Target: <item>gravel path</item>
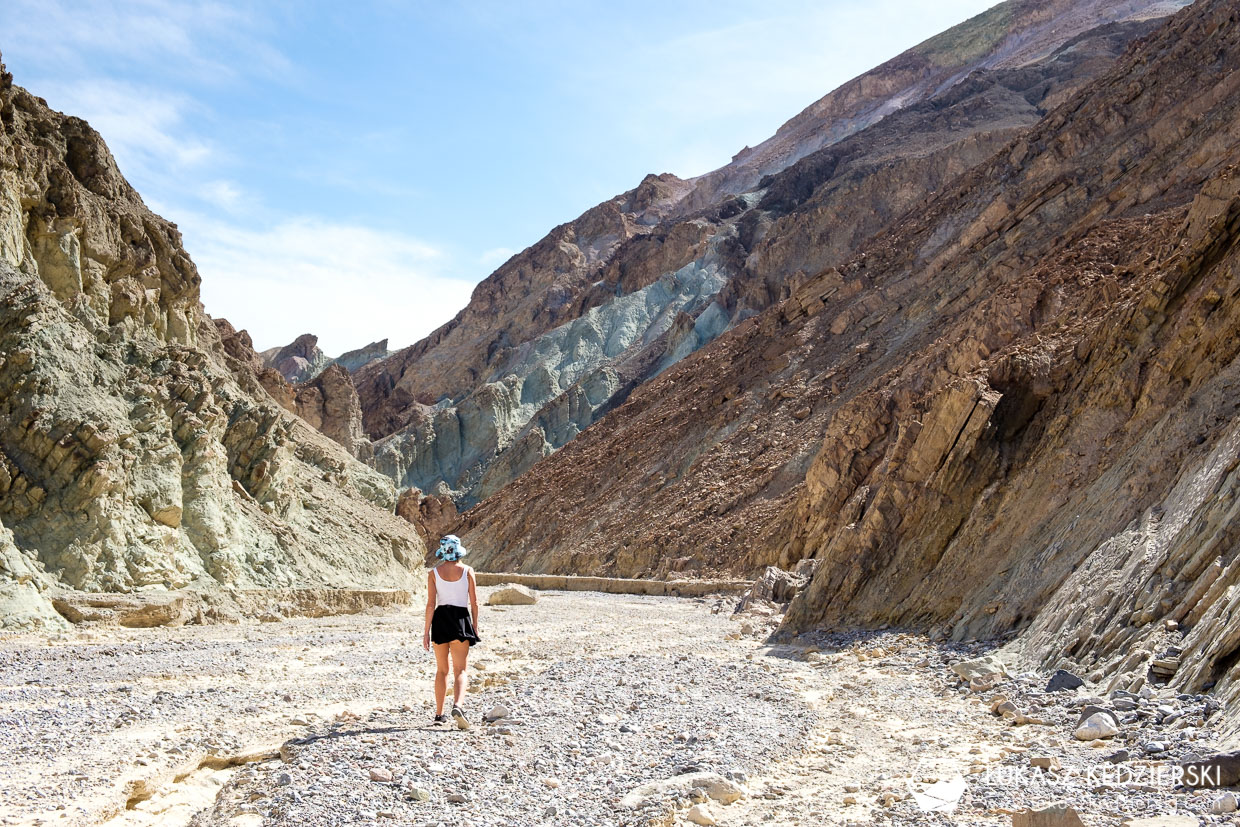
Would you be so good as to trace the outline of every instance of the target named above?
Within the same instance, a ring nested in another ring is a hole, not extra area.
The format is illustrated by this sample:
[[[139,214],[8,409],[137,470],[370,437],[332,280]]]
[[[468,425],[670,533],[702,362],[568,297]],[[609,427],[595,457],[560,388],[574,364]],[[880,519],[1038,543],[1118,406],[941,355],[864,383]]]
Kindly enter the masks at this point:
[[[0,641],[0,824],[143,825],[444,825],[815,824],[1010,824],[1013,810],[1056,798],[1072,802],[1090,825],[1119,823],[1128,816],[1189,812],[1202,823],[1230,823],[1231,815],[1211,813],[1218,791],[1187,792],[1153,776],[1188,755],[1215,749],[1210,698],[1167,695],[1096,697],[1089,687],[1047,694],[1044,676],[1020,675],[983,688],[964,686],[948,667],[982,648],[945,648],[913,635],[804,636],[788,647],[763,644],[776,619],[761,607],[741,618],[731,616],[732,601],[544,592],[535,606],[484,608],[481,646],[474,649],[468,708],[476,725],[467,732],[430,724],[432,657],[420,649],[420,612],[405,612],[246,625],[143,630],[93,629],[52,640],[16,635]],[[1072,737],[1079,711],[1091,702],[1115,709],[1123,731],[1112,740],[1089,745]],[[958,781],[965,790],[952,814],[926,813],[918,795]],[[1014,702],[1026,721],[990,713],[999,693]],[[1064,772],[1050,775],[1032,766],[1034,759],[1059,761]],[[1118,766],[1130,775],[1097,777],[1088,771]],[[481,713],[504,706],[505,716],[485,723]],[[1130,750],[1127,760],[1111,764],[1120,748]]]

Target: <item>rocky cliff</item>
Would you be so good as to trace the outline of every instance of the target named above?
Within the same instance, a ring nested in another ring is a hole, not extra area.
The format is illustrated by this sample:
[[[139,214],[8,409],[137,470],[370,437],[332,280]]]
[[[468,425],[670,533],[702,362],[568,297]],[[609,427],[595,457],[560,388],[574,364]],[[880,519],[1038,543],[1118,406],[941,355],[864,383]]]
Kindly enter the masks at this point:
[[[639,386],[741,321],[786,296],[811,273],[850,254],[859,244],[1038,121],[1046,112],[1108,67],[1127,42],[1151,28],[1164,3],[1009,3],[897,58],[823,99],[761,149],[745,154],[722,173],[686,183],[669,175],[647,177],[639,187],[595,208],[514,258],[479,286],[466,310],[422,342],[363,368],[356,374],[366,430],[376,442],[373,464],[400,484],[453,497],[463,508],[487,497],[570,441]]]
[[[407,522],[394,517],[395,490],[390,481],[356,461],[341,447],[279,407],[252,370],[257,358],[245,339],[208,319],[199,303],[199,277],[174,225],[151,213],[124,179],[100,137],[81,120],[60,115],[0,73],[0,522],[0,622],[7,626],[58,624],[46,598],[59,589],[122,591],[220,587],[411,586],[409,568],[423,557],[423,544]],[[333,409],[336,398],[324,382],[307,408]]]
[[[287,382],[294,385],[310,382],[331,365],[338,365],[350,374],[371,363],[390,356],[387,339],[377,341],[360,348],[346,352],[335,358],[328,357],[318,346],[318,338],[312,334],[304,334],[287,345],[256,353],[260,367],[274,369],[284,377]]]
[[[484,565],[546,571],[648,574],[682,569],[747,571],[814,558],[817,572],[786,615],[786,631],[822,625],[915,626],[960,639],[1018,634],[1011,648],[1029,663],[1072,666],[1119,687],[1161,681],[1188,692],[1212,687],[1228,700],[1237,700],[1234,601],[1240,412],[1235,402],[1240,338],[1240,11],[1224,0],[1200,0],[1133,45],[1110,71],[1062,101],[1035,125],[856,250],[800,282],[790,296],[632,392],[627,401],[578,438],[465,515],[465,537]]]
[[[263,366],[276,370],[290,383],[296,384],[311,380],[329,364],[331,360],[318,346],[318,338],[312,334],[303,334],[287,345],[267,350],[257,353]]]

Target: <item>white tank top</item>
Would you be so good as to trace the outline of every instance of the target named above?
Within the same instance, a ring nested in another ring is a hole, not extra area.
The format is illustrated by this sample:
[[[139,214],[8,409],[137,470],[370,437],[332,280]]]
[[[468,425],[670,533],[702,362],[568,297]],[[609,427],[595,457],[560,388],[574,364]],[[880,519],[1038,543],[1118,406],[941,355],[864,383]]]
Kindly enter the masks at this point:
[[[469,578],[470,570],[468,566],[461,565],[462,573],[459,579],[455,581],[446,580],[440,574],[438,565],[433,570],[436,581],[436,606],[449,605],[469,608]]]

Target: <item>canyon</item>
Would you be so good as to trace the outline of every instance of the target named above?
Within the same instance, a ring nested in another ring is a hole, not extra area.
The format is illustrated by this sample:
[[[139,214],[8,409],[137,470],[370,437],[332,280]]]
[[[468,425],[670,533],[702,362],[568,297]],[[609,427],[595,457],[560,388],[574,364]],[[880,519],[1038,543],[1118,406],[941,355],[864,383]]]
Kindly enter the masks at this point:
[[[0,76],[0,650],[12,721],[48,737],[8,746],[50,763],[46,739],[107,764],[73,797],[81,823],[182,809],[180,824],[331,823],[344,800],[351,819],[430,818],[450,799],[435,777],[477,786],[484,821],[663,824],[869,818],[907,824],[943,823],[912,806],[916,796],[999,765],[1021,769],[1189,766],[1240,738],[1240,627],[1235,622],[1240,540],[1240,9],[1225,0],[1008,0],[835,89],[719,170],[689,180],[664,172],[562,224],[479,283],[465,309],[423,340],[392,352],[385,338],[332,358],[310,333],[268,351],[201,304],[199,275],[175,225],[149,211],[93,128]],[[428,547],[443,533],[459,533],[489,587],[507,577],[546,587],[532,605],[494,607],[497,643],[470,702],[505,709],[468,738],[501,772],[448,758],[441,733],[407,723],[425,709],[389,698],[421,668],[405,638],[418,624]],[[1231,811],[1207,793],[1119,788],[1071,798],[1106,823],[1176,809],[1209,819]],[[1005,787],[989,776],[971,780],[963,820],[987,824],[1039,805],[1036,786]],[[4,802],[23,818],[45,817],[59,795],[26,767],[0,761],[0,773],[31,792]],[[157,737],[140,730],[139,700],[191,710],[195,737],[172,738],[173,717],[150,714]],[[144,750],[134,769],[90,729],[103,717]],[[185,684],[158,690],[142,670],[177,650]],[[194,695],[200,683],[222,693],[235,677],[242,711]],[[217,674],[219,650],[236,645],[246,672]],[[182,807],[187,777],[220,788]],[[563,592],[569,577],[626,595]],[[787,751],[769,749],[780,713],[789,725]],[[333,682],[351,670],[372,677],[375,690]],[[246,739],[258,726],[279,744],[254,752]],[[270,695],[314,709],[295,721]],[[943,768],[909,767],[940,746]],[[611,633],[640,629],[654,644]]]

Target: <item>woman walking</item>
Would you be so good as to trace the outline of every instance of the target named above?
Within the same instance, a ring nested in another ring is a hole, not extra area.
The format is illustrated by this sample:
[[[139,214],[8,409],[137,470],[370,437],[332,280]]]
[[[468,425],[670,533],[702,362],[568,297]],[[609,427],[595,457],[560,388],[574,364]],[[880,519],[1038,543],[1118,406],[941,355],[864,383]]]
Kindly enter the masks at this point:
[[[454,698],[451,713],[459,730],[469,729],[470,724],[461,706],[467,685],[466,665],[470,647],[480,641],[477,631],[478,613],[475,578],[472,568],[458,561],[468,553],[454,534],[441,539],[436,555],[441,561],[428,575],[428,594],[425,617],[424,648],[429,650],[433,643],[437,666],[435,681],[435,724],[447,723],[447,717],[443,713],[450,660],[454,676]]]

